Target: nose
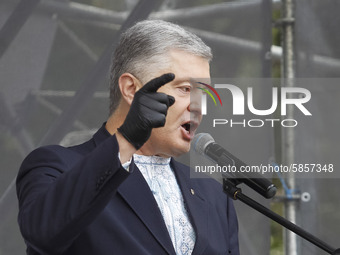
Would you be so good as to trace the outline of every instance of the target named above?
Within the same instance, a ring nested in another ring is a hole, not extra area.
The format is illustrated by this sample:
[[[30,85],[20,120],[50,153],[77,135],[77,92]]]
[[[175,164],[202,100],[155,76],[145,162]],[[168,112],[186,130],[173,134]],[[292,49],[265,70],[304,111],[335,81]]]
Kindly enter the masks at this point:
[[[196,112],[201,112],[201,109],[200,104],[199,104],[195,102],[191,102],[188,104],[188,108],[187,108],[189,112],[194,112],[198,111]]]
[[[196,95],[191,94],[190,97],[190,101],[188,105],[187,109],[190,113],[195,115],[196,117],[201,116],[201,95],[199,92],[198,94],[194,93]]]

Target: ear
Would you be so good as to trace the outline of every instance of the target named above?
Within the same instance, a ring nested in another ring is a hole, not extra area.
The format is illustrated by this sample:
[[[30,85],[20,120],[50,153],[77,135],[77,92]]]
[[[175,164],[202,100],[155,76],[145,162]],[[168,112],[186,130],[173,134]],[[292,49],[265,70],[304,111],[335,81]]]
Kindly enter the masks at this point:
[[[126,101],[130,106],[137,90],[141,87],[141,83],[140,82],[136,77],[129,73],[125,73],[121,75],[118,82],[119,83],[119,87],[122,95],[122,99]]]

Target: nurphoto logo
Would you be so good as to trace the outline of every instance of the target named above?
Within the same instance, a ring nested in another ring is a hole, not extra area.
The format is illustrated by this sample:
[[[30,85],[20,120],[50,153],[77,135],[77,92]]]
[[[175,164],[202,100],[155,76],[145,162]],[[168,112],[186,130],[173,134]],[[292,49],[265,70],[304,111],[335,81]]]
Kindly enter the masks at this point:
[[[197,82],[200,84],[210,89],[217,97],[220,103],[221,107],[223,107],[220,95],[225,92],[227,93],[231,93],[232,99],[232,115],[239,116],[245,115],[245,106],[253,114],[259,116],[268,116],[274,113],[280,105],[280,116],[287,116],[287,109],[289,106],[294,107],[300,111],[306,116],[312,116],[311,112],[304,106],[311,98],[311,94],[308,89],[297,87],[280,87],[282,88],[273,87],[271,93],[271,106],[266,109],[256,109],[254,103],[253,88],[248,86],[246,96],[238,86],[230,84],[215,84],[214,87],[202,82]],[[221,119],[213,119],[213,126],[230,124],[231,127],[238,125],[238,126],[249,127],[261,127],[268,123],[274,128],[275,123],[279,123],[284,127],[295,127],[299,123],[294,119],[274,119],[270,118],[262,119],[253,119],[238,121],[237,122],[232,119]],[[207,115],[207,94],[211,97],[216,107],[217,103],[212,93],[208,89],[197,87],[206,93],[202,93],[201,106],[201,111],[202,115]],[[225,104],[224,107],[230,107],[230,105]],[[219,89],[220,93],[217,93],[216,89]]]

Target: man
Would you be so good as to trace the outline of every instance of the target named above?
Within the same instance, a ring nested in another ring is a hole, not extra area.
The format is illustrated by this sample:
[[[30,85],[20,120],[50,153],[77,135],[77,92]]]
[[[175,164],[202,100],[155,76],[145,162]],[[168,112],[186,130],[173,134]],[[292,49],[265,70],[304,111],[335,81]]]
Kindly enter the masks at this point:
[[[97,255],[116,254],[140,255],[145,254],[203,254],[207,255],[220,254],[238,254],[237,221],[232,201],[223,194],[221,185],[211,179],[189,179],[189,168],[175,161],[172,157],[181,155],[189,151],[192,138],[201,118],[199,105],[189,98],[193,86],[190,81],[196,78],[209,78],[209,63],[212,57],[210,48],[203,43],[198,37],[171,23],[156,20],[139,22],[123,34],[115,52],[111,72],[111,97],[110,116],[105,125],[89,141],[77,146],[66,148],[59,146],[46,146],[33,151],[23,162],[17,178],[17,192],[19,200],[19,223],[22,234],[27,244],[27,254],[93,254]]]

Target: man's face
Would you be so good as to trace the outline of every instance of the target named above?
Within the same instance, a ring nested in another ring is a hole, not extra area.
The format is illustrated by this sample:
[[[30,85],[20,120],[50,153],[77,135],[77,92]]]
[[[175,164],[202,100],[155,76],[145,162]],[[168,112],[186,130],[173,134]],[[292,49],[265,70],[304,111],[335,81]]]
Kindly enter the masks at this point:
[[[158,91],[173,96],[176,101],[168,110],[165,126],[160,128],[153,128],[150,139],[146,142],[140,150],[145,155],[157,155],[165,157],[182,155],[190,150],[190,143],[199,124],[202,118],[200,106],[200,102],[201,98],[200,94],[201,90],[194,88],[193,79],[210,78],[209,65],[208,61],[200,57],[181,51],[173,50],[169,52],[170,58],[170,67],[155,74],[155,78],[165,73],[175,73],[175,79],[171,82],[161,87]]]

